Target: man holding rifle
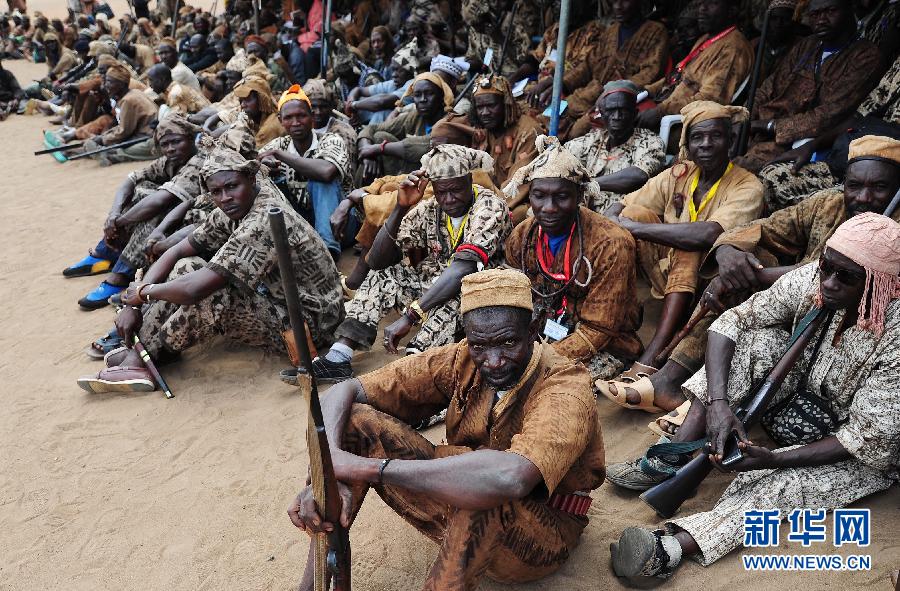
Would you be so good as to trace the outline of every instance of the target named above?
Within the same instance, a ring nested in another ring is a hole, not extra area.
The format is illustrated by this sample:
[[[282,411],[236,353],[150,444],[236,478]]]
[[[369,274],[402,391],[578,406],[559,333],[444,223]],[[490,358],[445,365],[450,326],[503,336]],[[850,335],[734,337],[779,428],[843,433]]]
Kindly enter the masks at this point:
[[[695,401],[673,444],[660,444],[656,452],[676,457],[693,443],[709,445],[703,450],[719,468],[733,433],[744,457],[728,467],[740,473],[711,510],[666,522],[664,529],[651,531],[631,526],[611,548],[614,571],[621,577],[669,577],[684,557],[693,556],[706,567],[742,544],[744,511],[778,509],[782,518],[795,509],[835,509],[892,486],[900,476],[900,303],[900,224],[877,213],[863,213],[844,222],[829,239],[820,258],[783,276],[771,287],[725,313],[711,326],[705,368],[685,383],[684,390]],[[788,347],[788,335],[797,332],[811,310],[819,308],[830,312],[786,377],[773,402],[763,412],[761,422],[780,449],[773,451],[753,443],[732,408],[748,401],[754,386]]]
[[[320,236],[293,210],[278,189],[264,175],[258,175],[259,163],[245,158],[230,148],[218,147],[211,152],[199,175],[216,208],[190,235],[164,253],[149,269],[141,281],[132,283],[121,298],[126,306],[115,320],[118,333],[130,347],[136,334],[155,361],[174,358],[187,348],[218,335],[278,352],[297,351],[290,331],[281,278],[267,218],[269,207],[276,206],[285,210],[291,247],[295,253],[295,273],[304,282],[297,287],[308,315],[308,336],[315,346],[325,346],[343,314],[339,274]],[[106,355],[107,368],[97,374],[78,379],[79,386],[90,392],[129,391],[153,391],[158,385],[135,350],[128,347]]]
[[[604,449],[590,379],[585,368],[535,340],[537,325],[532,320],[531,282],[523,272],[495,269],[467,275],[462,281],[461,310],[467,340],[400,360],[366,375],[337,385],[322,400],[324,422],[342,503],[341,524],[348,528],[371,486],[402,517],[441,547],[422,589],[454,591],[475,590],[483,576],[509,583],[536,580],[555,572],[569,558],[587,524],[591,492],[603,481]],[[311,487],[303,489],[287,511],[294,525],[314,535],[332,529],[316,509]],[[409,426],[447,408],[447,445],[435,446]],[[312,590],[312,569],[308,566],[299,589]]]

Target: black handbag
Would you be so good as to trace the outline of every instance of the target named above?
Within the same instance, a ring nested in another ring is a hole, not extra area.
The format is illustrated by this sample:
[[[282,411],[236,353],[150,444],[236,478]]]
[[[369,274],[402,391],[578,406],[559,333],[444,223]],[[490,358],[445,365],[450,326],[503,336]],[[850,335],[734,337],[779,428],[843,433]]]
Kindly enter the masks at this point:
[[[840,424],[837,416],[832,409],[829,401],[807,390],[808,371],[815,361],[827,331],[827,322],[822,328],[807,369],[802,375],[800,384],[795,394],[780,401],[765,412],[759,421],[767,433],[779,446],[787,446],[812,443],[821,439],[834,432]]]

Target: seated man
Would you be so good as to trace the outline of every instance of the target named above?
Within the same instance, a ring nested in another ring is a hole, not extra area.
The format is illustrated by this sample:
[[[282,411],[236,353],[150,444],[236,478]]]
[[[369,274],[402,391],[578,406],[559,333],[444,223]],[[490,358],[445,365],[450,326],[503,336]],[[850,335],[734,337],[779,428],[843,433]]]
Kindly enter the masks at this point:
[[[745,510],[778,510],[781,519],[796,509],[834,510],[895,485],[900,470],[900,425],[895,420],[900,385],[900,305],[900,225],[884,216],[866,212],[843,223],[828,240],[821,259],[783,275],[773,286],[723,314],[711,327],[705,367],[685,383],[684,390],[700,403],[693,405],[675,440],[686,442],[706,437],[710,444],[710,460],[720,463],[727,439],[735,432],[744,458],[729,468],[739,472],[712,510],[668,521],[662,529],[653,532],[635,527],[627,528],[611,547],[613,568],[618,576],[669,577],[684,557],[692,556],[706,567],[743,544]],[[746,401],[753,388],[787,349],[789,336],[809,313],[822,308],[830,313],[785,381],[763,420],[779,448],[773,451],[752,443],[731,408]],[[823,409],[817,418],[799,412],[812,406]]]
[[[263,146],[258,157],[262,162],[284,177],[277,184],[284,188],[283,193],[295,210],[313,220],[315,228],[336,261],[341,253],[341,246],[331,233],[330,216],[343,198],[348,187],[352,187],[353,159],[349,150],[352,144],[338,133],[323,128],[321,134],[312,128],[321,122],[327,127],[331,112],[320,107],[320,117],[318,122],[314,121],[311,100],[300,86],[294,84],[281,97],[278,104],[278,119],[289,135],[277,138]],[[320,80],[312,79],[306,85],[315,85],[323,101],[325,93],[324,86]],[[355,138],[355,132],[350,128],[345,134]],[[326,111],[325,122],[321,121],[322,111]],[[347,124],[340,122],[335,122],[334,126]]]
[[[162,118],[154,133],[155,141],[163,155],[144,169],[130,173],[116,191],[112,206],[104,224],[103,237],[86,257],[63,271],[64,277],[77,277],[100,274],[111,271],[110,277],[79,301],[79,305],[88,310],[98,309],[107,305],[108,298],[124,290],[132,279],[136,270],[142,266],[144,242],[159,220],[179,199],[186,201],[199,193],[199,183],[196,177],[206,155],[198,155],[194,139],[199,129],[177,114]]]
[[[836,187],[844,177],[843,164],[847,162],[845,157],[848,143],[860,134],[886,136],[900,139],[900,55],[851,116],[823,132],[812,141],[780,155],[760,171],[759,176],[765,187],[765,200],[771,212],[797,203],[819,190]],[[823,152],[828,154],[827,159],[820,157]]]
[[[588,521],[590,495],[603,481],[604,452],[601,429],[586,369],[535,340],[530,281],[519,271],[492,269],[463,278],[461,311],[467,340],[403,359],[334,388],[321,400],[335,471],[343,497],[342,523],[349,527],[370,487],[397,513],[441,547],[422,588],[431,591],[475,591],[483,576],[506,583],[533,581],[556,572],[573,552]],[[293,524],[313,536],[331,528],[317,512],[310,487],[303,489],[287,510]],[[435,446],[408,426],[446,408],[448,445]],[[313,542],[300,590],[310,591],[313,584]]]
[[[395,56],[391,63],[391,79],[365,86],[358,86],[352,89],[345,103],[345,110],[363,124],[383,123],[393,110],[399,100],[403,97],[415,74],[414,70],[408,62],[400,60],[400,56]]]
[[[703,35],[698,38],[689,54],[677,64],[670,75],[646,86],[656,107],[642,111],[638,117],[638,126],[658,130],[662,116],[678,114],[683,107],[694,101],[710,101],[726,104],[731,103],[738,88],[750,75],[753,56],[750,44],[736,26],[736,4],[730,0],[698,0],[698,25]]]
[[[383,123],[365,126],[360,133],[357,144],[362,165],[360,169],[363,182],[368,182],[386,174],[396,174],[407,172],[414,167],[421,155],[417,150],[415,154],[408,154],[401,140],[408,136],[423,136],[429,134],[432,126],[453,106],[453,92],[444,80],[435,73],[427,72],[417,76],[407,90],[406,95],[411,95],[415,103],[415,109]]]
[[[143,91],[136,89],[130,89],[131,73],[125,66],[118,63],[108,66],[104,79],[104,86],[109,97],[115,104],[116,125],[85,141],[81,151],[87,152],[114,145],[133,139],[145,137],[146,140],[126,147],[116,148],[91,156],[103,166],[119,162],[149,160],[156,158],[153,149],[153,131],[150,124],[157,119],[157,107]]]
[[[645,19],[642,14],[642,2],[638,0],[625,0],[612,4],[614,22],[604,30],[588,57],[575,67],[570,67],[567,48],[567,65],[563,81],[565,99],[568,105],[561,124],[571,138],[581,136],[590,129],[586,116],[603,90],[604,85],[610,81],[626,79],[641,87],[649,85],[663,75],[669,55],[669,34],[662,23]],[[531,105],[542,110],[550,104],[552,96],[552,76],[539,81],[526,97]]]
[[[655,335],[637,362],[622,377],[625,384],[657,371],[657,358],[687,318],[698,287],[698,273],[700,262],[722,232],[756,219],[762,211],[762,186],[753,174],[729,162],[729,155],[734,136],[732,125],[746,119],[747,111],[741,107],[727,107],[707,101],[697,101],[683,108],[684,124],[678,165],[654,177],[642,188],[610,207],[606,212],[637,239],[639,265],[651,288],[651,296],[663,299],[662,314]],[[637,407],[625,401],[624,384],[596,384],[606,396],[624,407],[656,411],[651,398],[643,394]]]
[[[187,115],[199,112],[210,104],[202,92],[195,90],[191,87],[179,83],[172,80],[171,71],[164,63],[159,63],[150,68],[147,73],[148,82],[151,88],[158,98],[157,100],[166,107],[159,110],[164,114],[171,112],[175,112]]]
[[[195,74],[215,64],[218,60],[218,55],[214,47],[208,47],[206,37],[198,33],[191,36],[188,44],[189,48],[189,55],[182,63]]]
[[[807,7],[807,14],[812,22],[814,33],[794,45],[784,58],[780,60],[772,74],[759,85],[751,118],[751,134],[748,152],[734,161],[755,174],[771,160],[791,148],[793,143],[804,138],[813,138],[840,121],[859,104],[874,85],[881,71],[879,49],[868,40],[858,37],[851,0],[813,0]]]
[[[602,192],[587,205],[593,211],[601,213],[623,196],[639,189],[652,177],[662,171],[665,166],[665,147],[661,139],[651,131],[635,127],[637,114],[636,97],[639,90],[635,84],[626,80],[608,82],[594,106],[591,117],[599,123],[588,134],[566,142],[565,148],[578,158],[594,179]]]
[[[354,297],[346,306],[347,318],[336,330],[337,341],[326,356],[314,359],[313,368],[317,378],[326,381],[340,381],[352,377],[351,362],[355,348],[370,348],[375,341],[380,320],[391,310],[403,309],[401,317],[384,330],[384,347],[395,354],[401,339],[419,322],[422,326],[407,346],[407,352],[413,353],[454,342],[460,327],[459,292],[461,278],[481,268],[496,266],[502,261],[503,243],[512,229],[505,199],[484,187],[472,183],[472,170],[489,169],[494,165],[487,153],[455,145],[437,145],[422,158],[422,170],[415,171],[399,187],[396,207],[381,228],[367,257],[368,265],[377,272],[368,274]],[[430,179],[436,198],[421,200]]]
[[[532,281],[536,310],[534,316],[543,335],[558,352],[587,366],[594,379],[609,379],[640,354],[642,346],[636,332],[639,326],[639,306],[635,291],[636,273],[634,240],[629,233],[602,215],[583,207],[584,196],[600,192],[591,176],[574,155],[561,147],[555,137],[539,136],[539,155],[533,162],[519,169],[506,189],[515,195],[520,185],[526,187],[533,216],[516,226],[505,245],[506,262],[510,267],[521,270]]]
[[[730,304],[742,301],[752,293],[769,287],[784,274],[802,265],[818,260],[828,239],[841,224],[853,216],[866,212],[883,213],[900,186],[900,141],[889,138],[867,136],[852,142],[844,190],[825,189],[796,205],[776,212],[770,216],[730,230],[719,236],[701,268],[701,273],[706,276],[719,272],[703,292],[700,302],[706,313],[673,350],[669,358],[659,371],[632,384],[625,389],[629,403],[639,403],[638,391],[652,393],[655,406],[665,410],[679,409],[674,415],[661,417],[654,422],[661,428],[650,427],[655,432],[671,432],[683,419],[690,405],[683,405],[682,384],[701,368],[706,350],[708,329],[718,314]],[[900,208],[893,213],[893,219],[900,220]],[[615,481],[618,477],[611,468],[609,479]]]
[[[25,95],[14,74],[8,70],[4,69],[1,61],[0,62],[0,121],[3,121],[9,114],[17,111],[20,101],[25,100]],[[0,55],[0,60],[2,59],[2,55]]]
[[[198,78],[194,72],[179,60],[175,40],[169,37],[165,37],[159,41],[156,49],[159,60],[170,68],[172,79],[177,82],[191,87],[199,92],[201,90]]]
[[[255,135],[256,147],[260,149],[273,140],[285,134],[285,130],[278,118],[278,108],[266,79],[257,75],[250,75],[243,78],[234,86],[233,94],[239,101],[240,107],[226,112],[222,112],[218,114],[219,119],[229,125],[218,129],[225,129],[236,124],[239,119],[243,119],[242,123],[247,125]]]
[[[116,328],[128,347],[137,335],[152,358],[172,357],[194,345],[221,334],[244,343],[280,352],[294,350],[281,278],[268,219],[268,208],[281,207],[284,211],[296,275],[302,279],[298,287],[300,298],[307,312],[308,336],[317,347],[326,346],[343,314],[337,270],[325,246],[313,229],[294,211],[274,185],[264,175],[258,174],[259,164],[230,149],[220,146],[212,151],[199,174],[217,209],[187,237],[163,254],[149,269],[141,282],[133,283],[122,297],[125,306],[116,319]],[[88,392],[127,391],[153,391],[157,386],[135,349],[128,348],[107,358],[108,367],[96,375],[80,378],[77,383]],[[208,263],[198,256],[202,253],[214,253]]]
[[[354,238],[361,249],[361,255],[357,260],[353,270],[342,282],[346,298],[350,299],[366,277],[370,269],[366,261],[366,256],[378,232],[395,208],[400,184],[407,179],[406,175],[392,175],[376,179],[373,183],[350,192],[347,198],[340,203],[332,216],[331,223],[334,235],[340,240],[348,223],[351,209],[355,208],[362,225]],[[451,113],[434,124],[429,140],[432,147],[441,144],[454,144],[467,147],[471,146],[474,129],[466,124],[467,118]],[[473,183],[486,188],[499,195],[500,191],[495,185],[491,177],[492,171],[472,170]],[[434,189],[430,181],[423,192],[422,199],[430,199],[434,197]],[[405,138],[403,142],[408,142],[411,138]]]
[[[475,128],[474,147],[490,154],[494,160],[493,178],[498,186],[504,186],[518,169],[532,161],[536,155],[535,140],[542,131],[542,124],[528,114],[523,113],[513,96],[508,82],[503,77],[490,74],[480,75],[475,85],[473,95],[474,107],[468,116]],[[524,219],[527,209],[527,189],[523,189],[523,194],[510,196],[507,201],[515,224]]]

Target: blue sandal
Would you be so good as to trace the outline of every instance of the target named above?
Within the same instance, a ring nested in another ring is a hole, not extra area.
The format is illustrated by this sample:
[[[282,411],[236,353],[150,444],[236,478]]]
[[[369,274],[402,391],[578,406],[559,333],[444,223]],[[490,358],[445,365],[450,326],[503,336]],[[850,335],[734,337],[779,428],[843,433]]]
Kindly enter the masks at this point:
[[[85,352],[91,358],[97,360],[102,360],[107,353],[124,345],[124,341],[115,328],[113,328],[104,336],[97,339],[89,345]]]
[[[95,275],[109,272],[113,265],[113,261],[88,254],[85,258],[63,270],[63,277],[79,277]]]
[[[83,308],[89,310],[94,310],[102,308],[109,305],[108,299],[112,296],[117,294],[125,290],[126,286],[114,286],[104,281],[96,288],[89,293],[77,303]]]

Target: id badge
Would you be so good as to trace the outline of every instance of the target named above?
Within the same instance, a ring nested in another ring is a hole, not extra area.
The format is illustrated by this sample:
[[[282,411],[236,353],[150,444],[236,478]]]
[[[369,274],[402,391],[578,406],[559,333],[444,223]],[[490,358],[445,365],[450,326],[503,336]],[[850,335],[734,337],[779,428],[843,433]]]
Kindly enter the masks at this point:
[[[543,334],[552,342],[560,341],[568,336],[569,332],[567,328],[553,319],[548,318],[545,323]]]

